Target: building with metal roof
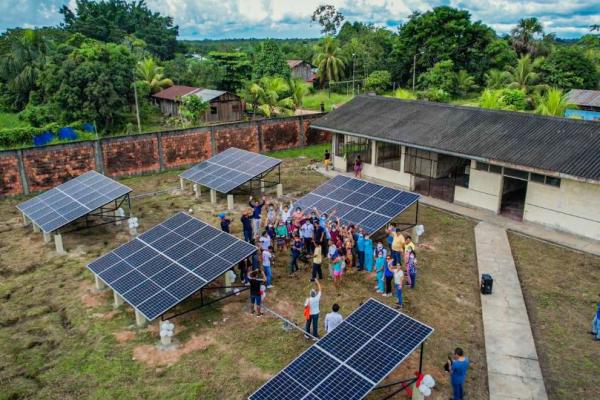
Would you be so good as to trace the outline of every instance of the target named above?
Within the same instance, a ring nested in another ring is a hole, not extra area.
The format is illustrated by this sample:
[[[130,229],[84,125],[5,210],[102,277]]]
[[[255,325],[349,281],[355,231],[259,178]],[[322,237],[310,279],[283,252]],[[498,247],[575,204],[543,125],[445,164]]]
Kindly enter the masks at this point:
[[[463,204],[487,209],[510,217],[539,223],[600,240],[600,124],[596,122],[544,116],[527,113],[492,110],[430,102],[404,100],[375,96],[359,96],[314,122],[312,128],[333,133],[333,160],[335,169],[346,171],[353,170],[355,159],[360,155],[365,175],[388,181],[429,196]]]
[[[569,103],[577,106],[576,110],[571,108],[566,111],[565,116],[574,118],[578,118],[586,120],[600,121],[600,90],[592,90],[572,89],[567,95]]]

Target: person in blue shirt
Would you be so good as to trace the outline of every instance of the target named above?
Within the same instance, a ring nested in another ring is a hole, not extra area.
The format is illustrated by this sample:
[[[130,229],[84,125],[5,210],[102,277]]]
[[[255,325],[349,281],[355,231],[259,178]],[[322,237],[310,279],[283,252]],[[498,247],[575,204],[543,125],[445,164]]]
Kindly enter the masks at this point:
[[[218,215],[220,219],[220,225],[223,232],[230,233],[230,229],[231,219],[230,219],[223,213],[221,213]]]
[[[364,229],[360,228],[357,234],[356,240],[356,244],[358,256],[358,270],[361,271],[364,269],[365,261],[365,248]]]
[[[262,209],[266,202],[266,198],[264,195],[260,201],[257,199],[254,200],[252,196],[250,196],[249,204],[252,209],[252,222],[253,232],[256,238],[259,235],[261,226],[261,219]]]
[[[249,243],[253,243],[253,231],[251,219],[249,210],[244,210],[240,220],[241,220],[243,231],[244,240]]]
[[[363,263],[364,269],[370,273],[373,269],[374,255],[375,255],[374,251],[373,242],[369,235],[365,235],[364,238],[364,259]]]
[[[386,259],[382,251],[377,251],[377,257],[375,261],[376,279],[376,286],[377,292],[383,294],[384,292],[384,280],[383,276],[386,262]]]
[[[289,275],[293,277],[295,273],[298,269],[297,261],[301,254],[304,247],[304,243],[299,236],[295,233],[291,247],[291,258],[289,266]]]
[[[453,396],[452,400],[463,400],[464,394],[464,386],[466,378],[468,367],[469,369],[470,362],[468,358],[464,356],[464,352],[462,348],[458,347],[454,350],[453,360],[450,369],[451,381],[453,392]]]
[[[597,310],[594,318],[592,322],[592,334],[594,335],[594,339],[598,341],[600,341],[600,301],[597,304]],[[600,300],[600,294],[599,295],[598,294]]]

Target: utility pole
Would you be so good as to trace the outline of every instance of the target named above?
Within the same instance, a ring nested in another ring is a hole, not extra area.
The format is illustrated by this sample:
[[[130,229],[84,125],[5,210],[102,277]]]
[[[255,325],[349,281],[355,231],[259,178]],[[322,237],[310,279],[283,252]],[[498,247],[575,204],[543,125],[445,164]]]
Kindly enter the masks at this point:
[[[356,93],[355,92],[355,58],[356,54],[354,52],[352,55],[352,79],[353,97]]]
[[[413,59],[413,75],[412,84],[412,88],[413,94],[415,90],[416,72],[416,61],[417,53],[415,52]]]
[[[138,133],[141,133],[141,126],[138,101],[136,86],[134,81],[133,85],[136,111],[137,124],[138,128]]]

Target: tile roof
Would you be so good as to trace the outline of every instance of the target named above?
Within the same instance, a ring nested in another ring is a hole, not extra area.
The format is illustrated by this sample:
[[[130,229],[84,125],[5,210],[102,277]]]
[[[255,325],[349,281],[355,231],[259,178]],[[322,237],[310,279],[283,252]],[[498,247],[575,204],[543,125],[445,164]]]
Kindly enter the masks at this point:
[[[567,94],[570,103],[581,106],[594,107],[600,108],[600,90],[591,90],[573,89]]]
[[[563,175],[571,178],[600,182],[600,123],[556,117],[548,117],[528,113],[491,110],[430,102],[405,100],[376,96],[359,96],[312,123],[313,128],[367,137],[469,158],[514,165]]]

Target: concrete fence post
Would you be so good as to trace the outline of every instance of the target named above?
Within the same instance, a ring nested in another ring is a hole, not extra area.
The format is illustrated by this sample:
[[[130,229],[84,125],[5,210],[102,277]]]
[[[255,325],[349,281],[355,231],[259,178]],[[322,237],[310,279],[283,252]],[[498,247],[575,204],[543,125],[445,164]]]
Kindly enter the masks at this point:
[[[299,120],[299,127],[300,131],[299,133],[300,145],[301,147],[305,147],[306,145],[306,138],[304,126],[304,118],[302,114],[298,116]]]
[[[95,288],[98,290],[103,290],[107,288],[107,286],[96,274],[95,277]]]
[[[180,177],[180,187],[181,191],[185,191],[185,182],[184,178]]]
[[[162,133],[157,131],[156,135],[158,152],[159,164],[159,171],[161,172],[165,170],[164,155],[164,153],[162,143]]]
[[[94,156],[96,167],[96,171],[102,174],[106,173],[105,172],[105,168],[103,158],[103,150],[102,143],[100,140],[96,140],[93,144],[94,150]]]
[[[50,243],[52,239],[51,234],[50,232],[43,232],[44,243]]]
[[[123,297],[122,297],[115,291],[113,291],[113,294],[114,302],[113,306],[115,309],[121,307],[119,306],[123,305],[124,301]]]
[[[261,120],[257,120],[259,121],[256,121],[257,126],[257,130],[258,150],[261,154],[264,150],[264,141],[263,132],[262,128],[263,124]]]
[[[30,188],[24,164],[23,155],[23,151],[18,149],[17,154],[17,162],[19,173],[20,178],[22,185],[23,194],[27,196],[30,192]]]
[[[216,204],[217,202],[217,193],[214,189],[210,189],[210,200],[211,204]]]
[[[217,154],[217,149],[216,130],[214,125],[210,125],[210,137],[211,149],[211,153],[209,156],[209,158]]]
[[[228,194],[227,197],[227,202],[228,210],[233,210],[234,208],[234,196],[232,194]]]

